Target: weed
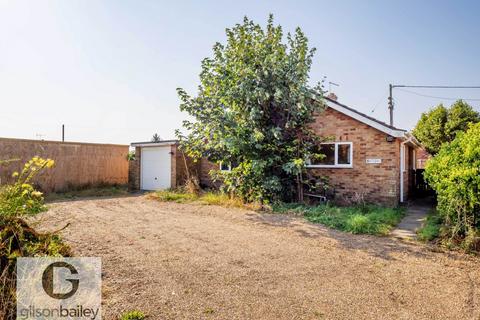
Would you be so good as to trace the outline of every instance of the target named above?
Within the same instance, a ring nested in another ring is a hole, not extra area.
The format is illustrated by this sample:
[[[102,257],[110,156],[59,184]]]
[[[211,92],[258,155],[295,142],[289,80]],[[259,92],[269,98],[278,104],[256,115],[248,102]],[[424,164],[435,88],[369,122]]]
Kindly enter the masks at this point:
[[[350,207],[339,207],[327,205],[311,206],[307,206],[299,204],[277,204],[271,207],[275,213],[286,213],[301,214],[309,221],[313,223],[319,223],[332,228],[356,234],[387,235],[395,225],[399,223],[404,214],[404,209],[388,208],[369,205],[362,205]]]
[[[122,314],[119,318],[119,320],[142,320],[146,319],[146,315],[142,312],[137,310],[131,310],[133,311],[128,311]]]
[[[426,219],[421,228],[417,232],[418,239],[421,241],[431,241],[439,237],[441,229],[443,223],[443,219],[435,212],[437,211],[433,211],[428,214]]]

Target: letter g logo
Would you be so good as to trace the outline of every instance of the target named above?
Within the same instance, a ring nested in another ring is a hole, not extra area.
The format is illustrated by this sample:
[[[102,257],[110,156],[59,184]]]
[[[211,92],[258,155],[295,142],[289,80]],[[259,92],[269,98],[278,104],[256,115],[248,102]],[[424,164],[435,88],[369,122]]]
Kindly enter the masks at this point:
[[[72,289],[67,293],[54,293],[53,290],[54,287],[53,282],[54,268],[65,268],[69,270],[71,274],[79,274],[75,267],[68,263],[64,262],[54,262],[47,267],[43,273],[42,278],[42,285],[45,292],[51,297],[55,299],[67,299],[73,296],[77,291],[79,287],[79,279],[64,279],[72,284]]]

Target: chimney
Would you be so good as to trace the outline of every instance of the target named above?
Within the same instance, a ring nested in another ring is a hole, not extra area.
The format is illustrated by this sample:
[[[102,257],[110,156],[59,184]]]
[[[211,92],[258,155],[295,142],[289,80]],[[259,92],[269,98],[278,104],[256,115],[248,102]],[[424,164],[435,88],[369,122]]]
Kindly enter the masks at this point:
[[[327,95],[327,99],[328,98],[332,100],[337,101],[338,98],[336,94],[332,92],[331,92]]]

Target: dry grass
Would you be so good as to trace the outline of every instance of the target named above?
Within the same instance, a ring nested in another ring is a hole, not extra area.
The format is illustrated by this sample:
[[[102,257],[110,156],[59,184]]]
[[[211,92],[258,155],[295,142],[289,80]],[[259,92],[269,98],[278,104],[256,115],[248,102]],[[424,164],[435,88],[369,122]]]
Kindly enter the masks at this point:
[[[258,210],[262,209],[262,205],[258,203],[244,203],[241,199],[219,192],[204,192],[197,194],[173,190],[163,190],[151,193],[147,195],[148,198],[164,202],[187,203],[193,203],[207,205],[214,205],[229,208],[241,208],[251,210]]]
[[[45,198],[45,202],[51,202],[65,200],[69,200],[81,198],[102,197],[109,197],[124,196],[128,195],[127,186],[120,185],[122,186],[105,186],[93,187],[65,192],[60,192],[47,194]]]

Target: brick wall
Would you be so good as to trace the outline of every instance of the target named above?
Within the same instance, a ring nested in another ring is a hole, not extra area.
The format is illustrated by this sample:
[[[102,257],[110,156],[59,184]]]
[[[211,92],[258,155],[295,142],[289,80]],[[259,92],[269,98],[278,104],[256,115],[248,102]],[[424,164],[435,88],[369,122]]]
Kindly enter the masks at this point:
[[[128,145],[118,145],[83,143],[49,141],[14,139],[0,138],[0,160],[11,159],[19,159],[4,166],[0,166],[0,184],[12,182],[12,173],[22,169],[25,162],[36,156],[55,160],[55,167],[44,172],[34,181],[44,192],[60,191],[102,184],[126,184],[128,180],[128,163],[127,159]]]
[[[217,188],[221,185],[220,184],[219,182],[214,182],[211,177],[209,173],[212,170],[217,170],[219,169],[219,165],[210,161],[206,158],[202,158],[200,161],[199,170],[200,184],[201,182],[202,187],[211,188]]]
[[[178,144],[174,144],[170,146],[171,154],[171,187],[176,188],[184,186],[187,179],[187,172],[185,164],[185,160],[186,162],[191,174],[195,176],[199,176],[199,163],[195,163],[189,158],[184,159],[182,152],[178,148]],[[128,182],[130,190],[139,190],[141,186],[140,183],[141,167],[141,153],[142,147],[135,147],[135,160],[130,161],[129,168],[129,177]]]
[[[392,142],[386,142],[387,135],[373,128],[335,110],[328,108],[318,116],[312,126],[316,133],[323,137],[329,136],[333,137],[332,141],[352,142],[353,152],[353,168],[314,168],[307,169],[315,176],[327,176],[331,186],[335,188],[335,200],[341,203],[346,203],[358,195],[364,196],[365,201],[392,206],[397,205],[399,197],[400,153],[400,142],[397,138]],[[381,164],[366,164],[366,158],[382,159]]]
[[[173,154],[172,159],[172,187],[178,188],[184,186],[187,180],[187,172],[186,168],[188,167],[190,175],[199,177],[199,168],[200,162],[193,162],[190,158],[186,157],[184,158],[182,151],[179,150],[178,145],[172,145],[172,150]]]
[[[130,161],[129,160],[128,186],[129,190],[140,190],[140,174],[141,152],[141,148],[136,146],[135,151],[135,159]]]

